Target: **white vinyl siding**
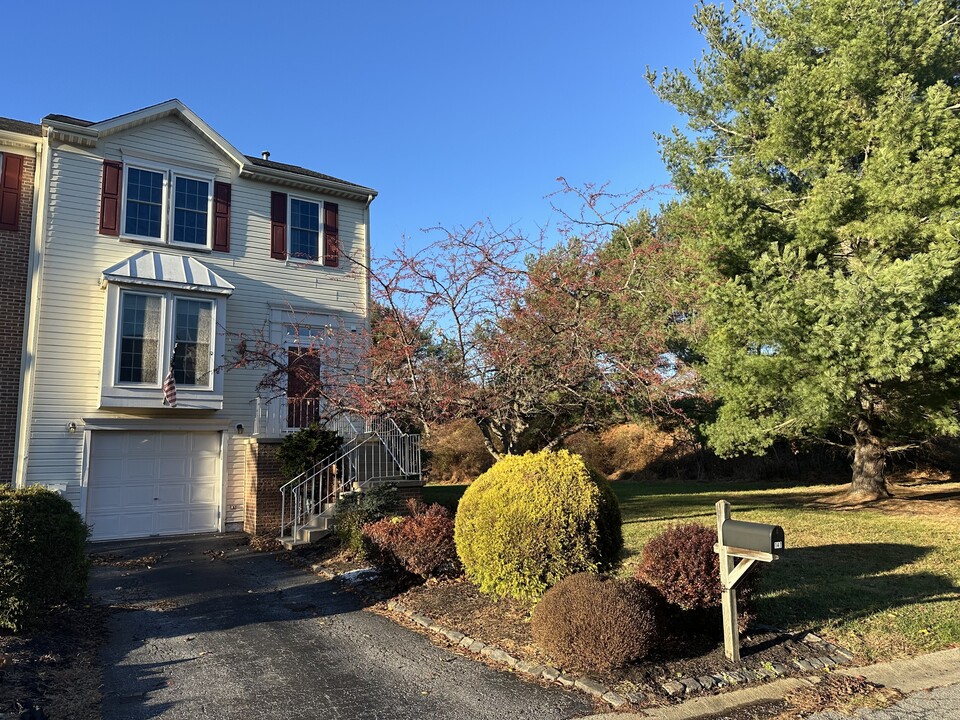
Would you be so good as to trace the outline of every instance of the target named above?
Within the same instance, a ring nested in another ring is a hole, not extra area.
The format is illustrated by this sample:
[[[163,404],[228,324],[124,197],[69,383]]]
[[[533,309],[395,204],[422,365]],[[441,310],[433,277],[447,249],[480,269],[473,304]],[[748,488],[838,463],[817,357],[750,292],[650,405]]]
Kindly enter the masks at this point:
[[[227,327],[218,327],[216,332],[256,334],[270,318],[269,306],[317,307],[321,313],[342,317],[346,323],[362,324],[366,280],[355,263],[344,262],[338,269],[315,265],[290,265],[270,259],[270,192],[286,188],[238,178],[236,167],[178,118],[166,118],[105,138],[94,151],[54,145],[51,154],[48,226],[44,239],[34,391],[26,407],[29,438],[26,483],[68,483],[67,497],[80,508],[84,432],[67,433],[65,424],[87,418],[157,419],[167,423],[185,416],[162,406],[159,388],[155,411],[100,408],[101,366],[104,352],[106,291],[97,286],[100,272],[138,251],[137,243],[98,234],[102,160],[141,156],[167,158],[188,167],[216,168],[215,180],[232,183],[230,253],[205,253],[198,259],[237,288],[226,301]],[[256,385],[263,371],[241,368],[223,374],[223,410],[197,412],[201,420],[222,422],[225,428],[225,522],[242,522],[246,440],[254,425]],[[320,202],[327,198],[339,204],[339,233],[341,252],[361,260],[365,251],[364,203],[296,190],[296,195]],[[168,247],[157,251],[190,254],[190,248]],[[236,435],[235,425],[244,425],[244,435]]]

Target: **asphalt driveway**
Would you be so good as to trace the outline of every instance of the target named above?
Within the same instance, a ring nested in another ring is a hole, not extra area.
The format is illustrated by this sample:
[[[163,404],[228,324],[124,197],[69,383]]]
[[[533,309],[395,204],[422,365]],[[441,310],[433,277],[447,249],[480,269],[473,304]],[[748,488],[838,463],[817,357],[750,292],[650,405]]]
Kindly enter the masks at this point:
[[[350,719],[463,718],[569,718],[590,714],[591,704],[578,694],[525,682],[450,652],[374,613],[364,612],[358,599],[338,586],[281,562],[272,554],[255,554],[242,544],[242,535],[205,536],[96,545],[93,552],[131,558],[162,556],[152,567],[129,567],[120,562],[92,569],[91,594],[120,609],[111,615],[102,656],[104,667],[103,718],[121,720],[148,718],[253,718],[262,717]]]

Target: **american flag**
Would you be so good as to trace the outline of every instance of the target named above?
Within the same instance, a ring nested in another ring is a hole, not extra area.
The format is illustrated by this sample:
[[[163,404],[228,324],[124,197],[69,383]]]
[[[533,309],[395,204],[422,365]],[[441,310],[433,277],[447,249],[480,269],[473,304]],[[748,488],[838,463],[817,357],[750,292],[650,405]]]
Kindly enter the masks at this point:
[[[177,394],[173,364],[173,357],[171,357],[171,361],[168,372],[164,380],[162,388],[164,397],[163,404],[175,408],[177,404]]]

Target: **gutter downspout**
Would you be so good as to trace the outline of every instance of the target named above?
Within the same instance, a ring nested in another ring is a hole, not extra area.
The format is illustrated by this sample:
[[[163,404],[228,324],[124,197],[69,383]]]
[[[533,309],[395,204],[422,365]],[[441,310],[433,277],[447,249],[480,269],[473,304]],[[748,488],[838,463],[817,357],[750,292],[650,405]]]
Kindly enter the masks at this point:
[[[364,223],[365,233],[364,259],[366,274],[366,280],[364,284],[364,291],[363,306],[364,318],[369,330],[370,314],[371,280],[372,264],[370,230],[370,206],[376,196],[369,193],[364,209]]]
[[[26,472],[28,460],[28,445],[30,421],[33,413],[33,391],[36,350],[38,339],[36,330],[40,306],[40,292],[42,276],[42,246],[46,220],[52,159],[48,130],[37,145],[34,180],[33,229],[31,234],[30,253],[28,260],[27,294],[25,300],[24,327],[21,357],[20,387],[18,401],[18,422],[15,436],[14,487],[24,487],[26,483]]]

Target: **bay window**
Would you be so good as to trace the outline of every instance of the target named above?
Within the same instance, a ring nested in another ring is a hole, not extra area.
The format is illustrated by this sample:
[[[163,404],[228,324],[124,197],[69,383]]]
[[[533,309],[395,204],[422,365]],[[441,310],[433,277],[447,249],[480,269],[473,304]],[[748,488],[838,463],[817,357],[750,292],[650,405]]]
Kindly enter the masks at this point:
[[[226,300],[234,289],[231,284],[194,258],[145,250],[103,271],[102,286],[107,292],[100,407],[162,408],[164,380],[172,368],[177,390],[178,408],[222,409],[225,335],[217,330],[226,324]]]
[[[185,387],[211,388],[214,349],[212,340],[215,336],[215,306],[213,301],[193,298],[172,293],[148,293],[121,289],[117,344],[116,384],[159,387],[172,363],[177,389]]]

